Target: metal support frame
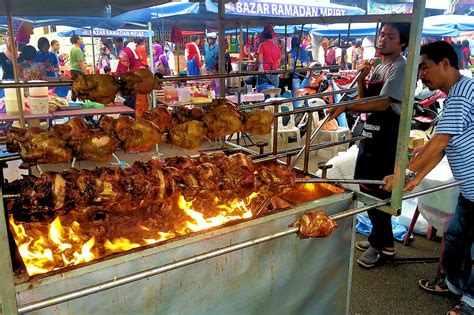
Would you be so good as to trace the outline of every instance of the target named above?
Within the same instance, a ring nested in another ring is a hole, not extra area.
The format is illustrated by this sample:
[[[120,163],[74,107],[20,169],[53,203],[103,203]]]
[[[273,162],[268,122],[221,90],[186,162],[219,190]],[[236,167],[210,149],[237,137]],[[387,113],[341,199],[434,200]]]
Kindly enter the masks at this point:
[[[151,33],[152,35],[152,23],[150,22],[148,22],[148,30],[149,34],[148,39],[149,52],[150,60],[150,71],[153,73],[155,73],[155,71],[153,59],[153,39]],[[152,90],[152,107],[155,108],[156,106],[156,91],[154,90]]]
[[[91,26],[91,42],[92,48],[91,46],[92,52],[92,70],[93,68],[92,74],[95,74],[96,72],[96,62],[95,49],[95,45],[94,40],[95,42],[95,37],[93,31],[94,33],[94,27]]]
[[[402,102],[396,155],[395,168],[395,175],[392,194],[392,199],[389,212],[392,214],[398,214],[402,204],[403,188],[405,181],[405,171],[408,159],[407,152],[408,149],[409,135],[411,127],[411,118],[413,110],[413,102],[415,90],[414,87],[416,85],[418,68],[417,60],[419,59],[420,45],[422,36],[423,18],[425,10],[425,0],[418,0],[414,2],[413,17],[411,20],[410,35],[410,44],[408,47],[408,57],[404,80],[404,94]]]
[[[27,305],[22,306],[18,309],[20,313],[30,312],[69,301],[103,291],[157,275],[203,261],[239,250],[293,234],[299,231],[299,226],[297,227],[291,227],[279,232],[235,244],[201,254],[157,267],[114,279],[92,286],[55,296]],[[376,208],[389,204],[390,198],[376,203],[362,207],[348,210],[329,217],[333,220],[339,220]],[[417,192],[405,195],[402,199],[408,199],[456,186],[461,182],[453,182]]]
[[[218,47],[219,51],[218,56],[219,56],[218,63],[218,72],[221,76],[225,74],[225,55],[226,51],[225,38],[225,1],[218,1],[218,40],[219,38]],[[224,77],[220,77],[219,84],[219,97],[225,97],[226,83]]]

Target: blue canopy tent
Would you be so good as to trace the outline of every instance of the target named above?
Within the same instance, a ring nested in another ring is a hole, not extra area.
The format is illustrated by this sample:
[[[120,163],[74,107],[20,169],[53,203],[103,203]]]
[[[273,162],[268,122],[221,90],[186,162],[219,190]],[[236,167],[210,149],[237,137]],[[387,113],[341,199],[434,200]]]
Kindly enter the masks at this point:
[[[338,24],[324,25],[313,25],[313,29],[311,32],[312,34],[317,36],[338,37],[339,35],[343,36],[347,36],[349,25],[346,23],[336,23]],[[376,35],[376,31],[377,23],[357,23],[351,24],[350,35],[353,37]],[[423,28],[423,36],[431,36],[435,37],[448,36],[459,36],[459,30],[451,29],[443,27],[429,26],[425,25]]]
[[[307,1],[304,5],[294,4],[290,4],[285,0],[240,0],[235,3],[227,3],[225,6],[225,16],[244,20],[251,16],[261,17],[262,25],[271,24],[274,17],[312,17],[336,15],[360,15],[365,14],[364,10],[358,8],[333,4],[328,5],[320,4],[316,1]],[[158,19],[162,29],[171,28],[177,20],[181,29],[190,30],[217,30],[218,10],[218,5],[211,0],[207,0],[203,3],[170,3],[153,7],[151,9],[152,18]]]
[[[454,29],[461,31],[474,31],[474,16],[460,15],[438,15],[436,16],[432,16],[424,18],[424,24],[427,25],[444,27]]]

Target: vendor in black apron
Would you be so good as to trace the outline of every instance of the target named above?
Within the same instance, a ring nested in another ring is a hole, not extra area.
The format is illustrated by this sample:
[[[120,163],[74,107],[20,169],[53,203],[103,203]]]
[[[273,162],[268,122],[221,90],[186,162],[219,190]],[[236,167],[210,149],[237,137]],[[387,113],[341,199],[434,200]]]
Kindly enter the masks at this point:
[[[348,106],[335,108],[330,111],[331,118],[337,117],[343,110],[368,113],[368,117],[362,134],[366,137],[360,142],[354,177],[356,179],[366,179],[381,180],[388,174],[392,174],[394,169],[401,103],[403,92],[402,88],[406,61],[401,53],[407,48],[410,25],[406,23],[382,24],[382,26],[376,47],[381,57],[382,63],[375,68],[367,85],[364,81],[374,63],[365,62],[360,69],[363,73],[358,81],[359,99],[374,96],[387,96],[387,98]],[[356,247],[364,252],[357,261],[362,266],[368,268],[374,267],[382,256],[393,256],[395,252],[391,222],[391,214],[374,209],[368,211],[373,227],[368,241],[361,241],[356,243]],[[391,194],[380,189],[378,185],[360,185],[361,191],[381,199],[389,198]]]

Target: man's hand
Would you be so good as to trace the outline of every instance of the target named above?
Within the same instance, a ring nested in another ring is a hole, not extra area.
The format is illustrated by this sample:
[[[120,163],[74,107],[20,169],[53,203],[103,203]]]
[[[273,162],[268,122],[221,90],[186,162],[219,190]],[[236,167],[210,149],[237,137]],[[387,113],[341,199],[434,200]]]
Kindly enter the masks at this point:
[[[385,176],[383,180],[385,181],[385,185],[381,185],[379,188],[384,190],[388,192],[392,191],[393,187],[394,174],[386,176]]]
[[[366,77],[367,77],[375,63],[375,60],[372,60],[369,62],[370,61],[366,61],[359,66],[358,71],[358,72],[362,74],[360,75],[359,80],[360,81],[364,82]]]
[[[334,107],[327,110],[326,114],[330,116],[329,120],[334,119],[346,110],[347,107],[345,106],[337,106],[339,107]]]
[[[417,175],[413,180],[409,181],[405,181],[405,184],[403,190],[404,192],[408,192],[413,190],[421,181],[423,177]],[[380,188],[386,191],[390,192],[393,190],[394,174],[392,174],[384,177],[385,185],[381,185]]]

